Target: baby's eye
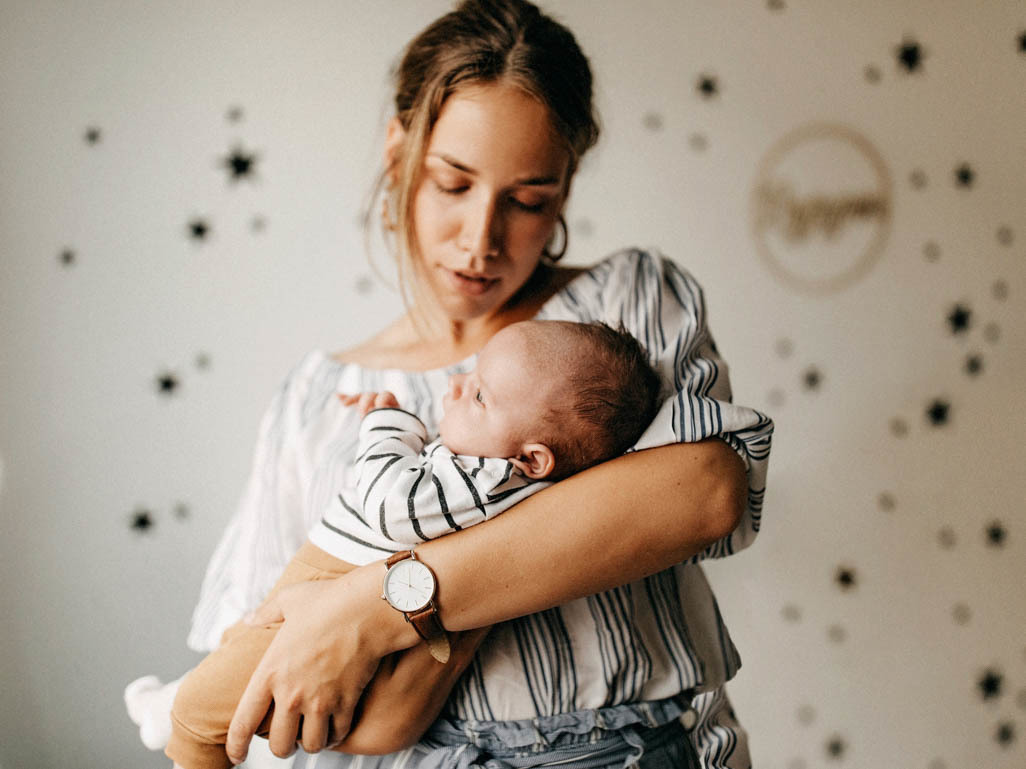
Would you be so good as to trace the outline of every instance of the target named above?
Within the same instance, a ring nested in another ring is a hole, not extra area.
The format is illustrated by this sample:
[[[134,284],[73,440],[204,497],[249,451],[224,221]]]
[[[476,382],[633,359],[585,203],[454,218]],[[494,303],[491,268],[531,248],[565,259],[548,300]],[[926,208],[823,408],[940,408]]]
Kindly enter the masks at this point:
[[[482,404],[484,403],[481,391],[477,389],[476,393],[475,398],[478,402]]]

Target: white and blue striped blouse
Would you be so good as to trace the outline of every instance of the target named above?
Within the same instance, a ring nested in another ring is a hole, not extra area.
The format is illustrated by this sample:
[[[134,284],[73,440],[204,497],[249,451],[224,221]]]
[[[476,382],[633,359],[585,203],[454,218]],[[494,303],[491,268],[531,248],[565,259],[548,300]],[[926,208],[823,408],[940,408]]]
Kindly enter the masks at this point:
[[[735,449],[746,464],[749,487],[747,510],[735,531],[690,560],[640,581],[497,626],[450,698],[446,714],[458,719],[515,720],[666,698],[687,691],[712,693],[737,672],[741,662],[698,562],[704,558],[726,556],[750,544],[759,529],[773,422],[757,411],[732,404],[727,369],[706,326],[704,299],[695,279],[669,259],[638,249],[614,254],[572,280],[543,306],[537,318],[622,323],[646,348],[665,380],[666,398],[656,420],[636,444],[636,449],[719,436]],[[423,372],[365,369],[316,351],[307,355],[285,380],[262,421],[251,474],[240,503],[208,567],[188,642],[195,650],[213,649],[226,627],[259,603],[340,488],[354,459],[359,427],[357,409],[339,408],[335,393],[390,390],[435,433],[448,375],[471,367],[473,358],[447,368]]]

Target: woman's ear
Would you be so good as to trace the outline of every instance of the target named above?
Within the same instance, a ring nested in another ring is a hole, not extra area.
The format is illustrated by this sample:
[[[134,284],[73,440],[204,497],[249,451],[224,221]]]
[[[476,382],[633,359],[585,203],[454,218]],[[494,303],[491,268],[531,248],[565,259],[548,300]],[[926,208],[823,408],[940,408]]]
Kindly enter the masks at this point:
[[[391,117],[387,127],[384,149],[384,164],[387,181],[390,186],[396,184],[398,180],[398,163],[400,156],[400,152],[406,137],[406,133],[398,117]]]
[[[510,462],[524,475],[535,480],[540,480],[551,474],[555,467],[554,454],[548,446],[538,443],[523,444],[520,456],[508,458]]]

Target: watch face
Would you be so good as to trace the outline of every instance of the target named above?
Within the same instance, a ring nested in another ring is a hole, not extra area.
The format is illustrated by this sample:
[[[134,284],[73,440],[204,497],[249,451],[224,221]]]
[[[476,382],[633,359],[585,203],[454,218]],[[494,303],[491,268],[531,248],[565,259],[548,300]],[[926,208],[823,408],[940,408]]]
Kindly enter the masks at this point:
[[[406,559],[392,566],[386,574],[383,589],[385,597],[392,606],[401,611],[409,612],[424,608],[433,597],[435,582],[432,572],[421,562],[411,559]]]

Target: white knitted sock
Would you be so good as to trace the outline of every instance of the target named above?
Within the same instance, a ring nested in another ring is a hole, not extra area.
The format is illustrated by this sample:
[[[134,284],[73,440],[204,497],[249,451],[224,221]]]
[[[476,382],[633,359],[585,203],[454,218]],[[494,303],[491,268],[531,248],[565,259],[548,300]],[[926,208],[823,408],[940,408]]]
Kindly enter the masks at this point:
[[[140,738],[144,745],[151,750],[158,751],[165,748],[170,738],[171,728],[170,714],[175,696],[183,677],[165,684],[158,677],[150,675],[134,680],[125,688],[124,699],[129,717],[140,729]]]

